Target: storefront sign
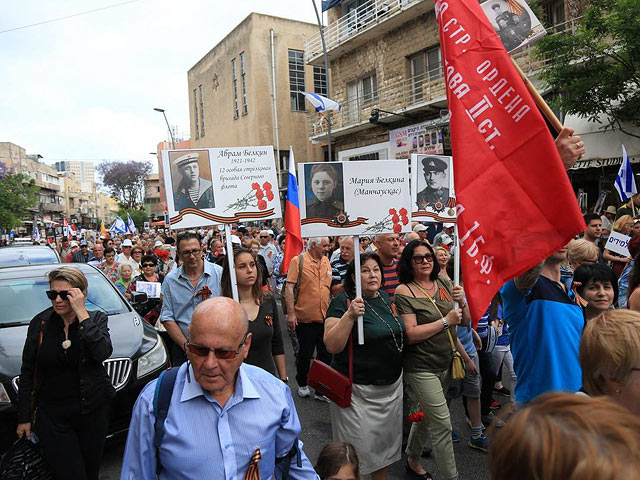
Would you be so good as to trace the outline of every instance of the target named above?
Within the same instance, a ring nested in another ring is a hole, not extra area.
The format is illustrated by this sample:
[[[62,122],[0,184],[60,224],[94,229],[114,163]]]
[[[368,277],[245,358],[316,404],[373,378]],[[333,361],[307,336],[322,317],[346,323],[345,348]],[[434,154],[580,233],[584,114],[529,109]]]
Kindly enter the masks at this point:
[[[444,141],[442,128],[434,126],[432,122],[425,122],[413,125],[390,131],[390,150],[392,159],[409,159],[412,154],[418,154],[441,155],[444,153]]]
[[[573,170],[589,168],[596,168],[621,165],[622,161],[622,157],[611,157],[613,158],[583,160],[577,161],[574,165],[570,170]],[[640,157],[630,157],[630,163],[640,163]]]
[[[604,248],[612,252],[617,253],[626,257],[631,257],[630,253],[628,249],[628,245],[631,237],[622,234],[617,232],[611,232],[611,233]]]

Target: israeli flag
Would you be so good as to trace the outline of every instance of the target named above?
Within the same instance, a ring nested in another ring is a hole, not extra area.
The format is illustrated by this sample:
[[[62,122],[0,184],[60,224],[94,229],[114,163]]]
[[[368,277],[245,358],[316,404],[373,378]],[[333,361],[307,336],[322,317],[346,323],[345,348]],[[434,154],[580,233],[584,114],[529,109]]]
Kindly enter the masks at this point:
[[[313,93],[302,92],[306,98],[315,108],[317,112],[330,111],[332,110],[337,111],[341,111],[342,105],[326,97]]]
[[[116,219],[113,224],[110,228],[109,230],[110,232],[121,233],[126,233],[127,231],[127,227],[124,221],[121,217],[117,216]]]
[[[128,212],[127,213],[127,228],[130,233],[135,233],[137,232],[137,228],[136,228],[134,223]]]
[[[626,201],[634,195],[638,193],[633,172],[630,161],[625,148],[622,144],[622,162],[614,186],[623,202]]]
[[[34,241],[40,242],[41,239],[40,232],[39,228],[36,226],[34,226],[33,233],[33,237]]]

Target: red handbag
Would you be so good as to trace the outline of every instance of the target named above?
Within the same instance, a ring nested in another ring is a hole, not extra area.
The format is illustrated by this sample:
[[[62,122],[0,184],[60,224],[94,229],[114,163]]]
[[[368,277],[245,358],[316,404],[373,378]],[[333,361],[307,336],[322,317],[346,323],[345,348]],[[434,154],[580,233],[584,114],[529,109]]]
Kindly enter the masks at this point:
[[[353,381],[353,352],[352,337],[350,333],[348,341],[349,345],[349,378],[321,361],[314,359],[311,365],[308,375],[308,385],[315,389],[316,393],[325,396],[342,408],[350,407]]]

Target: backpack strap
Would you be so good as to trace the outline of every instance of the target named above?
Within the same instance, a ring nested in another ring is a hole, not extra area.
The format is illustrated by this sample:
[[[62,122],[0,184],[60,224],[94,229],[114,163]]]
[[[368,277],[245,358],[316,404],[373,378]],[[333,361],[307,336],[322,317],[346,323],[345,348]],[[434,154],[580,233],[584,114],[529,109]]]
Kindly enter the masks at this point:
[[[283,463],[281,471],[281,480],[287,480],[289,476],[289,473],[291,465],[292,457],[296,457],[296,464],[298,468],[301,468],[302,466],[301,452],[298,446],[298,437],[296,437],[291,449],[285,457],[276,458],[275,463],[276,467]],[[277,478],[275,472],[274,473],[274,478]]]
[[[298,255],[299,260],[297,280],[295,285],[293,302],[294,304],[294,308],[297,301],[299,293],[300,285],[300,284],[302,276],[302,272],[304,264],[303,253]]]
[[[174,367],[162,372],[156,383],[153,401],[153,409],[155,418],[154,429],[154,439],[153,443],[156,451],[156,473],[159,473],[162,469],[159,456],[159,451],[165,432],[164,424],[167,417],[173,391],[179,367]]]

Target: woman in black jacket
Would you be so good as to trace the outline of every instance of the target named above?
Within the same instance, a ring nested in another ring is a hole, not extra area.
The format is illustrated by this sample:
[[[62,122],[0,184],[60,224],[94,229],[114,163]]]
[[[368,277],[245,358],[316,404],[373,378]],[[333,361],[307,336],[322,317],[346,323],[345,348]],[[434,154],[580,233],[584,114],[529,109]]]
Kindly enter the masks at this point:
[[[48,273],[50,288],[46,293],[53,306],[35,316],[29,326],[23,354],[18,396],[18,437],[31,437],[32,419],[35,419],[34,430],[37,435],[45,457],[57,479],[97,480],[99,467],[108,425],[109,400],[116,394],[102,362],[112,354],[107,315],[102,312],[87,312],[85,305],[88,282],[82,271],[72,267],[62,267]]]

